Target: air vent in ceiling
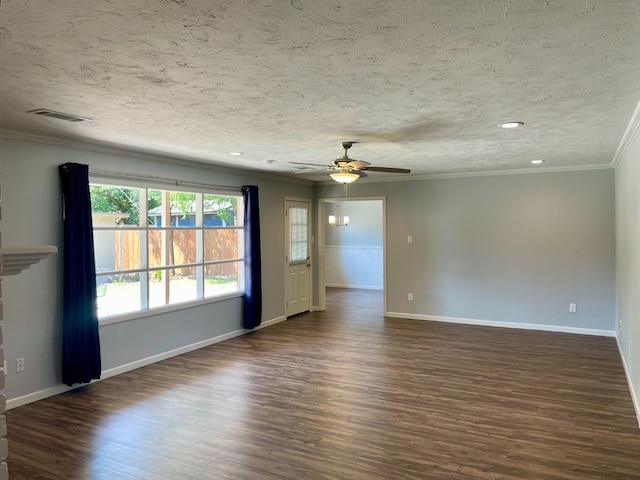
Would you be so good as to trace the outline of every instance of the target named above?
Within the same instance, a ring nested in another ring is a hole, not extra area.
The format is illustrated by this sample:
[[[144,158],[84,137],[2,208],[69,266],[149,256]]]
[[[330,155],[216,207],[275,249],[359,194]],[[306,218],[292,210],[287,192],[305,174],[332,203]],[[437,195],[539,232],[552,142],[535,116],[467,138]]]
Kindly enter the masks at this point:
[[[81,122],[92,121],[92,119],[85,117],[74,115],[53,111],[46,109],[37,109],[26,112],[33,114],[42,116],[49,117],[71,122]]]

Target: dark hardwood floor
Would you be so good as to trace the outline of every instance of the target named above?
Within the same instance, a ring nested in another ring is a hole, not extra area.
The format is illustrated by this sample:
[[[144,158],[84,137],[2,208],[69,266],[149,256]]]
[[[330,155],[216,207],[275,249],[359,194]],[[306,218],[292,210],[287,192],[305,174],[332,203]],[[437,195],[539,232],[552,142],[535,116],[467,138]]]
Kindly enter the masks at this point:
[[[75,391],[8,411],[11,480],[60,479],[162,479],[300,479],[304,480],[357,479],[640,479],[640,433],[614,338],[607,338],[383,318],[381,292],[330,289],[327,311],[300,315],[274,326],[84,387]]]

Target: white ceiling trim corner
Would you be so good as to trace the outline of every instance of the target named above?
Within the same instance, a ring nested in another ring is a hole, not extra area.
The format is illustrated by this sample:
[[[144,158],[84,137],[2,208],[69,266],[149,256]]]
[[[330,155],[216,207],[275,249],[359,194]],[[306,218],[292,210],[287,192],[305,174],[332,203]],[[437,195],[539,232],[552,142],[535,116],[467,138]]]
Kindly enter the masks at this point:
[[[631,119],[619,144],[611,163],[611,166],[615,168],[619,161],[626,151],[630,143],[634,137],[640,127],[640,102],[638,102]]]

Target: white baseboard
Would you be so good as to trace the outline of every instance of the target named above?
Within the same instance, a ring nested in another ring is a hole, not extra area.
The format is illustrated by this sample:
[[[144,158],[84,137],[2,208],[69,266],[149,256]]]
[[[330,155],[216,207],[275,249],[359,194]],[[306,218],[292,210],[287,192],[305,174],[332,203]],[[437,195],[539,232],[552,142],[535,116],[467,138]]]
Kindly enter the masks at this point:
[[[345,284],[325,283],[326,287],[353,289],[379,290],[382,292],[383,288],[382,286],[372,285],[359,285]]]
[[[71,387],[64,385],[55,385],[57,386],[44,389],[21,396],[6,400],[6,410],[8,410],[31,403],[72,390],[81,387],[82,385]]]
[[[519,323],[485,320],[449,317],[403,313],[397,312],[386,312],[385,316],[389,317],[430,321],[486,326],[508,328],[534,330],[547,331],[597,336],[616,337],[615,331],[609,330],[588,329],[553,325]]]
[[[252,331],[256,331],[276,324],[284,321],[288,318],[285,316],[280,316],[261,323],[261,325],[252,330],[243,330],[243,333],[248,333]]]
[[[638,397],[635,392],[632,381],[631,377],[623,352],[622,346],[620,344],[619,339],[616,335],[616,341],[621,359],[623,366],[633,404],[638,422],[640,428],[640,401]]]
[[[172,357],[186,353],[255,331],[259,330],[286,320],[286,316],[282,316],[262,322],[260,326],[252,330],[244,329],[240,329],[221,335],[161,353],[103,371],[99,380],[94,380],[92,383],[143,367]],[[74,385],[70,387],[66,385],[59,385],[34,392],[18,397],[7,400],[6,405],[7,410],[21,406],[72,390],[82,387],[87,384]]]
[[[309,311],[311,312],[322,311],[319,306],[311,306],[310,310]]]

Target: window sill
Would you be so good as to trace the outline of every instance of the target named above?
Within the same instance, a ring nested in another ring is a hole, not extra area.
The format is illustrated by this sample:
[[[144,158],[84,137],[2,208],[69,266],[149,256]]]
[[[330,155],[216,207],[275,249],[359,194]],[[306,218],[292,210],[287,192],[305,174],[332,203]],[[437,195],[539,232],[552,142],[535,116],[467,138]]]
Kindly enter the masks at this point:
[[[179,303],[162,307],[155,308],[148,310],[132,312],[105,317],[99,320],[100,327],[112,324],[163,314],[170,312],[192,308],[224,301],[230,299],[242,297],[245,292],[233,292],[201,300]]]

